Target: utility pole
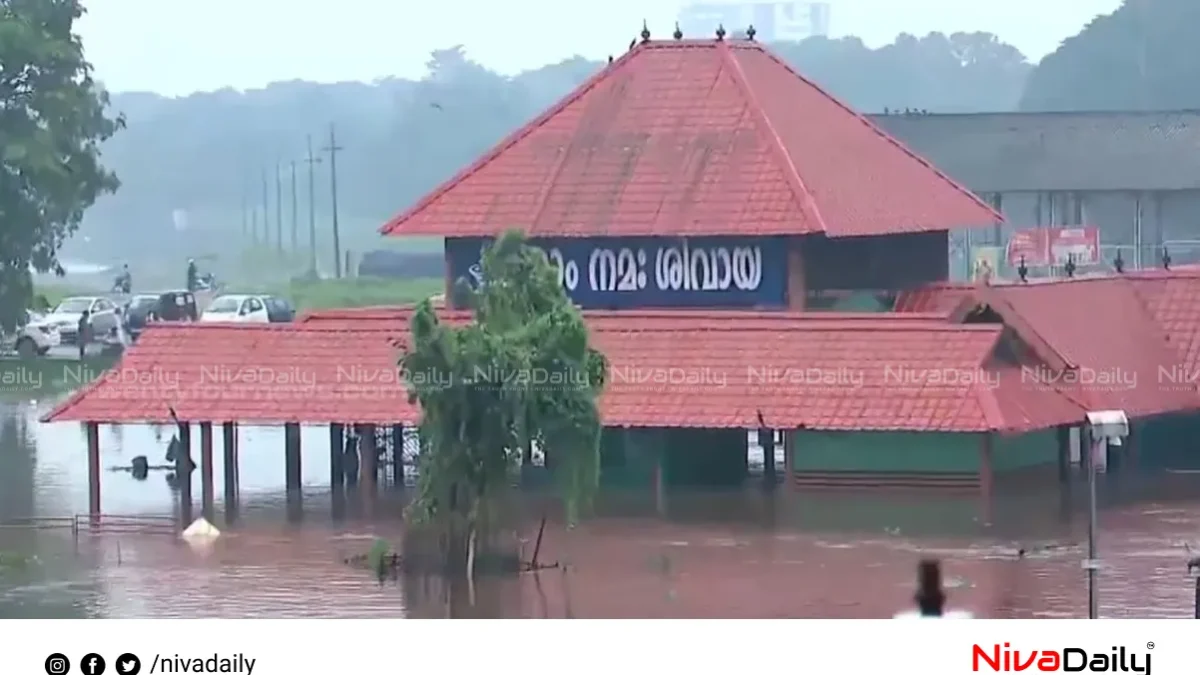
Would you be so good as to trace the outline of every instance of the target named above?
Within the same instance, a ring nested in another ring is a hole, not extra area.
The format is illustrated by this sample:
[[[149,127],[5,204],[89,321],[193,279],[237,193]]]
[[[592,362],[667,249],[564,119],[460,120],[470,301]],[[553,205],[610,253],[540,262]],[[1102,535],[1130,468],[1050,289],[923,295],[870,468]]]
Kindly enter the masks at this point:
[[[295,160],[290,160],[290,176],[291,198],[291,249],[293,254],[297,252],[298,239],[297,186],[297,164]]]
[[[315,276],[317,273],[317,258],[315,204],[315,167],[323,160],[313,154],[312,135],[307,136],[307,156],[306,161],[308,165],[308,191],[309,213],[309,236],[310,258],[310,270]]]
[[[250,229],[251,239],[253,244],[257,245],[258,210],[256,206],[250,209],[251,222]]]
[[[267,170],[264,168],[261,173],[262,200],[263,214],[263,243],[269,246],[270,241],[269,232],[269,198],[268,187]]]
[[[337,180],[336,153],[344,149],[336,144],[335,127],[331,122],[329,130],[329,138],[328,145],[321,150],[329,154],[331,177],[331,203],[334,253],[335,261],[335,275],[338,279],[342,278],[342,265],[339,228],[337,196],[338,195]]]
[[[280,172],[281,166],[278,160],[275,165],[275,173],[276,221],[276,236],[277,250],[281,255],[283,251],[283,222],[282,199],[282,189]]]

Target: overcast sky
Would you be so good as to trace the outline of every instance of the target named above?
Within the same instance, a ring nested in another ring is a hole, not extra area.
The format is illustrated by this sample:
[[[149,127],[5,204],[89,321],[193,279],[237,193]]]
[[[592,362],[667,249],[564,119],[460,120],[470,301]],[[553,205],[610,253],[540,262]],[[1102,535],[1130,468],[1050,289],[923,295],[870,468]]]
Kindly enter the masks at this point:
[[[249,0],[83,0],[89,12],[78,28],[99,77],[112,91],[149,91],[177,95],[229,86],[241,89],[260,87],[272,81],[302,79],[318,81],[369,80],[390,76],[420,77],[430,50],[462,43],[472,57],[494,69],[511,74],[580,54],[594,59],[623,51],[646,18],[657,35],[670,34],[681,0]],[[873,46],[889,42],[900,32],[923,34],[932,31],[992,31],[1033,59],[1039,59],[1097,15],[1113,11],[1122,0],[830,0],[833,35],[854,34]]]

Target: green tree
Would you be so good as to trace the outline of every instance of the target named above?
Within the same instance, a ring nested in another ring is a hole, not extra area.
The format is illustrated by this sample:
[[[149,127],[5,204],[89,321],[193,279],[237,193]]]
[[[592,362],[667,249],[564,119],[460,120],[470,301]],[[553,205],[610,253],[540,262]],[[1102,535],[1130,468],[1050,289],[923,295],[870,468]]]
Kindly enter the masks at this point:
[[[1127,0],[1114,13],[1094,18],[1079,34],[1064,41],[1056,51],[1046,56],[1029,77],[1021,102],[1021,109],[1029,111],[1126,110],[1175,110],[1200,108],[1200,44],[1194,37],[1195,27],[1200,24],[1200,3],[1193,0]]]
[[[510,231],[484,252],[482,264],[484,283],[470,298],[475,321],[459,328],[441,324],[428,300],[419,307],[412,320],[412,347],[400,362],[409,379],[410,395],[423,410],[418,488],[410,513],[416,525],[431,528],[443,546],[440,552],[447,571],[473,576],[478,554],[500,527],[502,500],[526,444],[533,442],[551,456],[571,523],[594,495],[598,482],[601,426],[597,403],[607,372],[606,358],[589,346],[588,333],[579,311],[567,297],[554,269],[539,250],[525,244],[522,234]]]
[[[101,165],[99,145],[123,125],[122,119],[106,117],[108,98],[91,77],[91,67],[84,57],[80,39],[73,31],[74,24],[85,12],[79,0],[0,0],[0,160],[0,249],[5,253],[0,262],[0,325],[11,326],[32,298],[31,270],[62,273],[56,254],[64,242],[78,227],[85,211],[99,195],[117,190],[116,176]]]

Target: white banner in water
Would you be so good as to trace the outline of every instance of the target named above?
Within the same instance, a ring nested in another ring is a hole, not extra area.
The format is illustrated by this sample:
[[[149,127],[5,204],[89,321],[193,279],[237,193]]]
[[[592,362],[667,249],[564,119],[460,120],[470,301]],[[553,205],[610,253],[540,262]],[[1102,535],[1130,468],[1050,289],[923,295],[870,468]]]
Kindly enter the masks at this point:
[[[4,625],[4,672],[16,675],[152,675],[217,672],[251,675],[292,675],[303,673],[439,672],[451,664],[454,672],[485,672],[512,661],[516,652],[545,669],[552,664],[575,672],[607,675],[627,671],[727,675],[734,672],[813,672],[825,675],[906,672],[946,675],[959,673],[1058,672],[1195,673],[1195,625],[1187,621],[985,620],[939,622],[875,620],[841,621],[690,621],[674,620],[605,622],[552,620],[533,628],[520,621],[479,622],[354,620],[256,620],[155,621],[11,620]],[[322,611],[316,598],[307,606],[313,614]]]

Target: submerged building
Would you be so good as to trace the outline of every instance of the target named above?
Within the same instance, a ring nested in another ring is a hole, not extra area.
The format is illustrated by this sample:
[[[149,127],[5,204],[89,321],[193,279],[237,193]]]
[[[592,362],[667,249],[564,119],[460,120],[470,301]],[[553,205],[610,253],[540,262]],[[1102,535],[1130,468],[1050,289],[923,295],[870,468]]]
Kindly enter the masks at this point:
[[[732,485],[745,479],[747,431],[759,430],[770,480],[777,478],[772,439],[782,437],[788,485],[944,486],[991,492],[1006,477],[1063,476],[1079,448],[1087,410],[1122,408],[1134,422],[1133,457],[1159,435],[1177,434],[1200,404],[1192,373],[1200,352],[1200,275],[1162,270],[1117,277],[1009,285],[956,285],[948,282],[948,232],[959,228],[993,230],[1003,223],[1000,213],[884,131],[795,72],[754,39],[652,40],[648,30],[631,50],[382,228],[383,236],[443,236],[447,295],[458,279],[478,280],[480,253],[490,240],[511,227],[523,230],[551,259],[613,370],[600,404],[605,426],[603,466],[606,477],[653,487],[660,496],[669,484]],[[401,379],[353,375],[391,372],[407,342],[411,307],[315,312],[290,325],[252,326],[175,325],[152,328],[124,357],[125,370],[169,370],[175,395],[105,379],[76,393],[46,418],[101,423],[180,421],[201,426],[210,457],[213,425],[254,424],[328,424],[337,449],[346,424],[360,427],[373,440],[375,427],[414,425],[421,419]],[[294,396],[280,383],[234,383],[207,397],[203,364],[231,368],[304,368],[306,396]],[[299,490],[299,433],[289,434],[288,485]],[[99,505],[97,436],[89,432],[89,448]],[[451,306],[442,312],[445,321],[469,321],[471,316]],[[330,469],[337,490],[343,470],[335,451]],[[1176,442],[1180,456],[1191,457],[1191,448]],[[377,476],[364,455],[363,475]]]

